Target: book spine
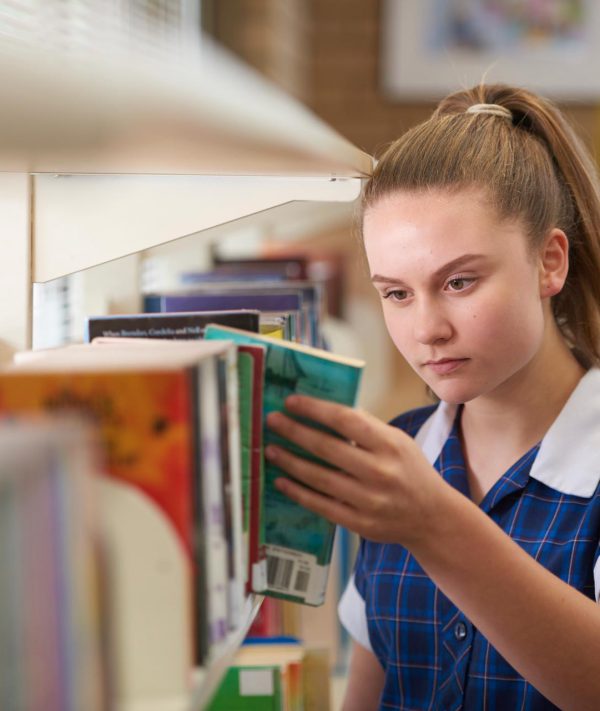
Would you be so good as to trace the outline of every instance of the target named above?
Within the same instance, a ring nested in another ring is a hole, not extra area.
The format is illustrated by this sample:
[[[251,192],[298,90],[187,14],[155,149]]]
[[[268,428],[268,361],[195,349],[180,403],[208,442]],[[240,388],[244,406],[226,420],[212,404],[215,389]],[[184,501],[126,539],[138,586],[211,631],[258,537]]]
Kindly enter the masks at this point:
[[[208,595],[207,603],[209,628],[209,642],[212,654],[216,654],[227,634],[227,590],[228,586],[227,563],[227,542],[225,537],[224,506],[222,491],[222,468],[220,447],[218,381],[216,358],[209,358],[200,365],[199,398],[201,457],[199,468],[204,509],[205,539],[205,554]]]

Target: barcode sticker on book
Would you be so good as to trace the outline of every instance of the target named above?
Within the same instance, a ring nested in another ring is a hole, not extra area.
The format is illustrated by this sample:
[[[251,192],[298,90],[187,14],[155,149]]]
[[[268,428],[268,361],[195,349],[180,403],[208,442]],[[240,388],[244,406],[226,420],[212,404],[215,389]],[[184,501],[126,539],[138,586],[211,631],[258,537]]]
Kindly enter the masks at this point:
[[[310,604],[322,604],[324,597],[324,590],[326,579],[326,568],[318,564],[315,556],[294,550],[272,545],[266,546],[267,554],[267,589],[300,598]]]

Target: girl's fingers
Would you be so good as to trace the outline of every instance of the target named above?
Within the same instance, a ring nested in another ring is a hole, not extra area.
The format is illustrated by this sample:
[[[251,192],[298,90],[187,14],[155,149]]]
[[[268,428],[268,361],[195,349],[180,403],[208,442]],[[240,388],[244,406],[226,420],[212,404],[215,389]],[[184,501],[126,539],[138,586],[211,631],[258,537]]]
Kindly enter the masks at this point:
[[[276,487],[292,500],[304,507],[324,517],[330,521],[356,532],[360,532],[357,525],[358,519],[356,510],[347,504],[328,497],[312,490],[290,479],[281,478],[275,480]]]
[[[365,496],[364,488],[354,479],[343,472],[334,470],[297,456],[280,447],[271,445],[265,450],[265,454],[270,461],[307,486],[329,497],[346,503],[352,506],[360,505]]]
[[[269,428],[280,436],[306,450],[318,458],[328,462],[337,468],[362,480],[370,469],[372,454],[355,446],[350,443],[335,436],[298,422],[277,411],[268,415],[267,422]]]
[[[389,426],[368,413],[335,403],[301,395],[294,395],[287,398],[285,404],[286,410],[293,414],[312,420],[333,429],[346,439],[355,442],[358,446],[371,451],[386,447],[389,436]]]

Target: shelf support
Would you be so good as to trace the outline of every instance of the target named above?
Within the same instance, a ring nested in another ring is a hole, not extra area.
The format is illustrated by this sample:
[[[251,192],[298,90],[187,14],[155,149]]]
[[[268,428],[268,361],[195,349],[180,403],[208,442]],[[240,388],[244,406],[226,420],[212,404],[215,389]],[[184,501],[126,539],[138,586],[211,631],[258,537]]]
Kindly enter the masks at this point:
[[[347,202],[355,200],[360,192],[361,178],[253,176],[118,175],[53,175],[40,174],[35,176],[35,220],[33,280],[43,282],[214,227],[274,207],[296,201]]]

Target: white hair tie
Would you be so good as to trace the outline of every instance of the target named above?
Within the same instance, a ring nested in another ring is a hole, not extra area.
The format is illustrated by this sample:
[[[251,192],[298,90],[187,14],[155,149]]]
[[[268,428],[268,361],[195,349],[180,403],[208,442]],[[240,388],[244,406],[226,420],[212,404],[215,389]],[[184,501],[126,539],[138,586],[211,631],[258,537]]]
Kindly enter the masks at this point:
[[[481,103],[472,105],[466,109],[466,113],[471,114],[490,114],[511,120],[512,122],[512,114],[510,110],[497,104],[491,104]]]

